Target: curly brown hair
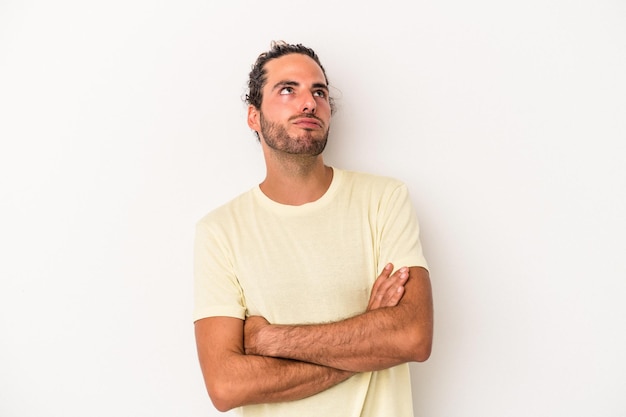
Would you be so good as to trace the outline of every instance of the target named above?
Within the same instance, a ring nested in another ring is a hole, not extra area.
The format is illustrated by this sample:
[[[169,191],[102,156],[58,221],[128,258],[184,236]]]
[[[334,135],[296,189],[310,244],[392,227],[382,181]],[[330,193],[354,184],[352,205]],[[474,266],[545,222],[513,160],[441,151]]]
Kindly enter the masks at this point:
[[[328,84],[328,79],[325,70],[313,49],[306,47],[301,44],[289,44],[283,41],[272,41],[271,46],[269,51],[261,53],[254,64],[249,74],[248,87],[248,91],[244,98],[246,103],[260,109],[263,97],[262,90],[267,80],[267,74],[265,66],[268,61],[290,54],[297,53],[308,56],[314,60],[319,66],[325,78],[326,84]],[[334,113],[335,108],[333,98],[329,97],[331,113]]]

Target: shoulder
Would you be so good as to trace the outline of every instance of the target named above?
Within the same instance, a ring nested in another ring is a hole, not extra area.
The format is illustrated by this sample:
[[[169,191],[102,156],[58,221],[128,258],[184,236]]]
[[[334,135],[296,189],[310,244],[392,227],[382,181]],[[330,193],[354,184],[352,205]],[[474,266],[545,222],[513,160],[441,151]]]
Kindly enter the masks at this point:
[[[372,192],[382,194],[392,193],[402,189],[406,189],[405,183],[398,179],[392,177],[373,174],[359,171],[339,170],[343,179],[343,182],[346,186],[346,188],[354,189],[365,192]]]
[[[210,227],[225,226],[233,222],[251,212],[254,203],[253,190],[248,190],[229,201],[213,209],[200,218],[197,222],[197,227]]]

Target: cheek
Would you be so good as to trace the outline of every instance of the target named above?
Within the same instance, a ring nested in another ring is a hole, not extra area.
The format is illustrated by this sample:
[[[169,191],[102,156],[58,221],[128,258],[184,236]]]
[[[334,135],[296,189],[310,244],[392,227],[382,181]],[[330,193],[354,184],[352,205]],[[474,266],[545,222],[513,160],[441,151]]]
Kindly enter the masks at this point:
[[[316,102],[319,107],[323,107],[330,108],[330,103],[329,99],[325,98],[317,97],[316,100]]]
[[[296,115],[299,114],[300,110],[297,106],[293,105],[293,100],[287,100],[287,102],[278,106],[273,107],[267,114],[267,118],[280,123],[286,122]]]
[[[264,114],[271,113],[275,115],[280,115],[284,113],[289,113],[292,109],[294,102],[293,97],[289,95],[280,95],[268,100],[263,103],[263,110]]]
[[[330,115],[331,111],[330,108],[330,104],[328,101],[319,99],[317,102],[317,108],[316,113],[317,111],[318,116],[322,114],[326,114]]]

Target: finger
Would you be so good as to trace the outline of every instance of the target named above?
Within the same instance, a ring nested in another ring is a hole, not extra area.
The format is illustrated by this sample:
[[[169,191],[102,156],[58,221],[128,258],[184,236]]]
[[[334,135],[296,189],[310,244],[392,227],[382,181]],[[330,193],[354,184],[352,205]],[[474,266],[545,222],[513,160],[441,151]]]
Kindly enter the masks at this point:
[[[404,284],[405,280],[405,269],[401,268],[395,272],[388,278],[380,283],[379,287],[377,289],[378,294],[384,298],[382,299],[388,299],[390,294],[394,292],[397,287]]]
[[[404,267],[393,273],[390,277],[384,278],[385,274],[381,274],[380,280],[370,298],[368,305],[368,311],[383,307],[391,307],[396,306],[404,294],[404,286],[409,278],[408,268]]]
[[[393,270],[393,265],[387,263],[373,285],[368,304],[367,309],[370,310],[377,308],[382,298],[382,294],[379,289],[383,282],[389,278],[389,276]]]
[[[396,306],[401,299],[404,294],[405,290],[404,286],[398,286],[395,291],[392,292],[386,302],[382,303],[381,306],[390,307]]]
[[[393,270],[393,265],[389,262],[383,269],[381,273],[377,278],[372,288],[369,301],[367,310],[375,309],[379,307],[383,297],[384,293],[380,291],[380,287],[387,281],[390,275]]]
[[[381,273],[377,278],[373,286],[372,290],[372,294],[376,292],[382,283],[387,280],[391,274],[393,270],[393,265],[389,262],[383,269]]]
[[[404,286],[408,279],[408,268],[401,268],[392,275],[379,289],[381,298],[379,303],[379,307],[391,307],[396,305],[402,297],[404,293]]]

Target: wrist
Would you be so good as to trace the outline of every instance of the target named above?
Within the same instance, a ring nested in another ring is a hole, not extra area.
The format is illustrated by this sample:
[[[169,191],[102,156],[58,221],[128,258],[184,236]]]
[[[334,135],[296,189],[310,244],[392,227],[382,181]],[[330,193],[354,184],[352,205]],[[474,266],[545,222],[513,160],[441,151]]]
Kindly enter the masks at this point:
[[[258,343],[257,348],[260,355],[274,357],[279,357],[278,352],[276,348],[279,344],[275,342],[278,340],[276,333],[276,328],[279,326],[268,324],[259,330],[258,337]]]
[[[255,355],[264,356],[271,356],[268,350],[267,345],[267,341],[266,343],[267,337],[266,335],[267,329],[272,325],[267,324],[258,327],[255,331],[254,336],[254,345],[250,352]]]

